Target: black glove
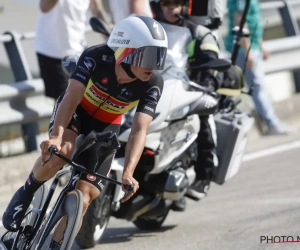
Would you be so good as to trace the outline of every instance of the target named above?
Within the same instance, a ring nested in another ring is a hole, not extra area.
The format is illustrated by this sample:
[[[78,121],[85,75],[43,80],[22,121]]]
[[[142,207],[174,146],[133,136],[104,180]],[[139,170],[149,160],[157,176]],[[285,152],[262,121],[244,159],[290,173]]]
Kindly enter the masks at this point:
[[[230,68],[224,72],[224,79],[222,83],[222,84],[218,90],[218,93],[229,96],[236,96],[241,94],[241,90],[245,87],[245,79],[242,71],[239,66],[233,65]]]
[[[207,78],[202,81],[201,80],[199,84],[204,87],[210,92],[215,92],[218,88],[218,87],[216,83],[215,79],[214,79],[210,77]]]

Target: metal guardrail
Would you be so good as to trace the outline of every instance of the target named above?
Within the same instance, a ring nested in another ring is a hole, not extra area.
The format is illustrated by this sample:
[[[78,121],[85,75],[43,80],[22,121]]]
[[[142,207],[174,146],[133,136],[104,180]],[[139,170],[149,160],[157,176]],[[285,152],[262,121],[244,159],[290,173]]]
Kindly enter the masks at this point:
[[[286,4],[286,2],[291,6],[295,5],[299,5],[299,0],[289,0],[285,1],[279,0],[273,0],[275,1],[264,2],[260,3],[260,6],[261,10],[273,9],[277,9],[284,8]]]
[[[29,32],[27,33],[21,34],[17,34],[17,36],[18,40],[22,41],[23,40],[27,40],[34,39],[35,37],[35,32]],[[4,43],[5,42],[11,42],[13,38],[10,34],[5,34],[0,37],[0,42]]]
[[[34,39],[35,35],[35,32],[20,34],[15,31],[7,31],[0,38],[0,42],[3,43],[8,56],[13,75],[16,83],[4,84],[0,84],[0,126],[15,123],[21,124],[22,133],[24,138],[26,151],[29,152],[37,150],[37,146],[36,137],[39,133],[38,125],[37,121],[43,118],[50,117],[51,116],[54,103],[44,95],[44,85],[42,79],[33,80],[33,78],[21,44],[21,40],[27,40]],[[88,27],[85,32],[90,32],[92,28]]]
[[[42,118],[50,117],[52,113],[53,109],[54,101],[51,99],[44,96],[44,85],[42,79],[37,79],[33,80],[30,80],[7,84],[0,84],[0,125],[16,124],[26,124],[37,121]]]
[[[280,61],[277,61],[271,65],[267,65],[265,68],[265,72],[266,74],[270,74],[279,72],[284,71],[293,71],[295,77],[295,72],[297,72],[300,68],[300,60],[297,60],[294,55],[297,53],[300,57],[300,36],[292,36],[294,37],[290,37],[265,41],[265,45],[266,47],[273,56],[273,58],[278,55],[280,55]],[[297,86],[297,82],[295,82],[296,87]],[[291,55],[293,55],[293,58],[291,58]],[[272,56],[271,59],[269,60],[272,60]]]
[[[273,1],[260,3],[261,10],[278,10],[281,18],[283,27],[285,31],[287,38],[276,39],[263,42],[272,54],[281,53],[291,50],[296,50],[300,49],[300,45],[299,40],[300,34],[299,29],[296,18],[295,18],[292,10],[294,6],[300,6],[300,0],[275,0]],[[289,62],[284,55],[282,59],[287,63],[278,64],[267,68],[265,73],[269,74],[278,72],[283,71],[292,71],[294,79],[296,92],[300,92],[300,62]]]
[[[265,10],[268,9],[278,9],[280,14],[285,32],[287,37],[294,37],[288,41],[288,39],[284,40],[273,41],[274,44],[269,43],[269,46],[274,53],[276,49],[278,49],[276,52],[283,51],[283,48],[287,48],[288,44],[295,48],[300,48],[295,46],[295,43],[300,40],[294,36],[299,36],[300,33],[296,18],[293,15],[292,6],[299,5],[299,0],[284,0],[280,1],[276,1],[261,3],[261,9]],[[294,64],[288,63],[279,68],[277,64],[267,73],[274,73],[279,71],[288,70],[293,71],[293,75],[294,79],[296,92],[300,92],[300,70],[299,63]],[[274,46],[277,46],[275,49]]]
[[[0,37],[0,41],[4,44],[10,63],[11,68],[16,82],[8,84],[0,84],[0,125],[11,124],[16,123],[21,124],[27,152],[32,151],[37,149],[36,138],[38,131],[37,121],[44,117],[50,117],[52,111],[53,105],[44,95],[44,86],[41,79],[33,80],[21,43],[22,40],[34,39],[35,33],[30,33],[20,34],[14,31],[7,31]],[[299,4],[299,0],[292,0],[286,1],[282,1],[277,1],[261,3],[261,9],[278,9],[286,32],[287,38],[285,38],[268,41],[265,43],[272,53],[282,53],[291,50],[296,50],[300,49],[300,43],[299,28],[293,15],[290,7],[295,4]],[[300,92],[300,61],[299,64],[286,64],[279,67],[275,65],[273,68],[269,68],[267,73],[283,71],[293,71],[297,92]],[[92,29],[88,28],[87,32]]]

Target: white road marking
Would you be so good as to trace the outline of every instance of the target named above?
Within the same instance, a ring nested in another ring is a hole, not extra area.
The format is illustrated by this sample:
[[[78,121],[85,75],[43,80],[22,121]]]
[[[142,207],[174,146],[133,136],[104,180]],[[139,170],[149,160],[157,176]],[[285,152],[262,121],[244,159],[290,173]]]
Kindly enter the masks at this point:
[[[266,149],[251,153],[244,155],[243,160],[243,162],[246,162],[254,160],[268,156],[274,155],[280,153],[292,150],[298,148],[300,148],[300,141],[297,141],[285,144],[284,144]]]

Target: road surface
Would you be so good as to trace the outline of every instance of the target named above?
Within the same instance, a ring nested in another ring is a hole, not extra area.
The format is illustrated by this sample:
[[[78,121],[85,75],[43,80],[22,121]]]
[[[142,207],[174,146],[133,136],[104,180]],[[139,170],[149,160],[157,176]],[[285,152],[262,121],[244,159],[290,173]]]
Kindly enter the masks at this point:
[[[264,140],[251,142],[248,147],[253,151],[247,154],[243,166],[238,175],[222,186],[212,184],[208,197],[199,202],[188,200],[187,210],[183,213],[175,212],[170,213],[161,230],[148,232],[138,230],[132,223],[112,218],[102,240],[94,249],[100,250],[148,250],[152,249],[163,250],[167,249],[216,250],[275,250],[300,249],[300,243],[264,244],[268,242],[262,237],[269,237],[269,241],[282,239],[274,236],[290,236],[288,240],[297,240],[297,236],[300,236],[299,226],[300,210],[300,191],[299,187],[300,173],[299,167],[300,157],[300,135],[296,135],[289,137],[276,137]],[[8,199],[4,197],[0,204],[1,215]],[[73,250],[79,249],[75,244]],[[4,231],[0,228],[0,233]]]

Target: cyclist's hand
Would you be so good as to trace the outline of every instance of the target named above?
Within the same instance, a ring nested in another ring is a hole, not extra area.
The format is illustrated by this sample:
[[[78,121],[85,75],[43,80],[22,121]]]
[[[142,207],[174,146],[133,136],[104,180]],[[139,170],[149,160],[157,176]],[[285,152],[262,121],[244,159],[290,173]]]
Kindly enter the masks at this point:
[[[44,165],[45,161],[46,161],[47,155],[50,155],[49,149],[51,145],[56,146],[59,152],[61,148],[61,142],[62,142],[61,138],[57,137],[54,137],[47,140],[44,140],[40,145],[41,150],[42,154],[41,161],[42,159],[42,165]]]
[[[121,202],[124,202],[130,199],[135,193],[138,189],[139,187],[139,183],[133,178],[131,174],[125,174],[124,172],[122,179],[122,190],[125,192],[125,196],[122,200],[121,198]],[[129,194],[128,192],[125,188],[124,185],[127,185],[132,186],[133,184],[133,189]]]

